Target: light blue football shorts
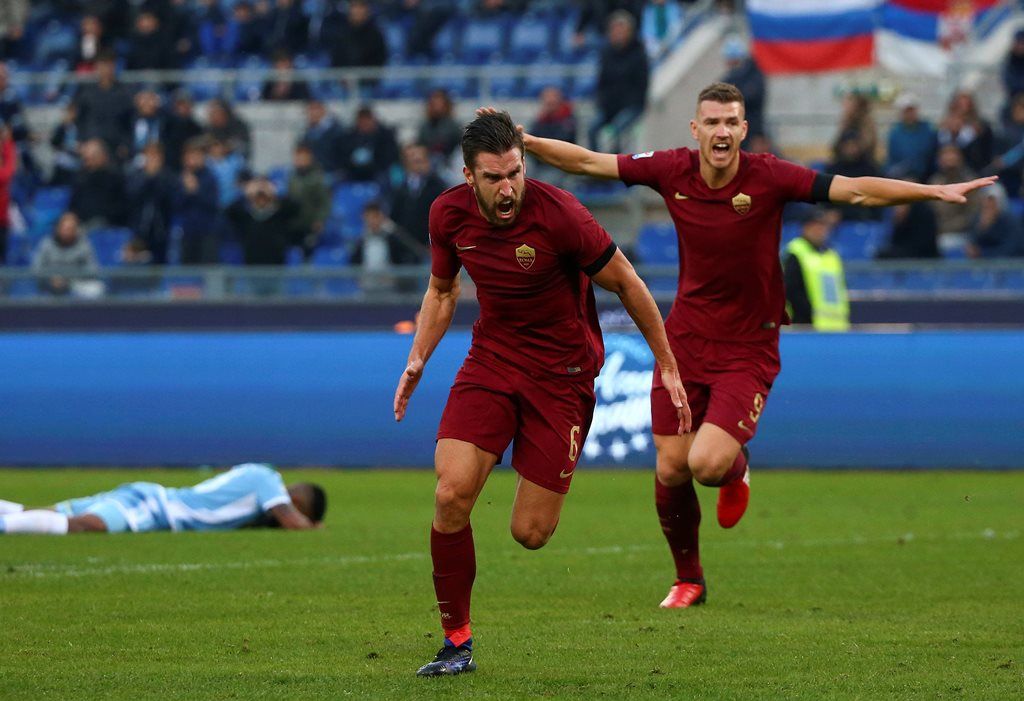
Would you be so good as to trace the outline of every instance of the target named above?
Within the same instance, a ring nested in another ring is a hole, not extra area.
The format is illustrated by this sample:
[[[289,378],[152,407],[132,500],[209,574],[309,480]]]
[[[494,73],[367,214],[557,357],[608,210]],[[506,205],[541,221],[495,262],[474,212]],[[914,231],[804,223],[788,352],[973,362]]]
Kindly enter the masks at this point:
[[[68,516],[75,516],[85,514],[94,514],[102,520],[110,533],[134,532],[146,532],[169,529],[164,506],[166,499],[164,487],[155,483],[137,482],[121,485],[113,490],[88,497],[73,499],[61,502],[55,505],[56,510]]]

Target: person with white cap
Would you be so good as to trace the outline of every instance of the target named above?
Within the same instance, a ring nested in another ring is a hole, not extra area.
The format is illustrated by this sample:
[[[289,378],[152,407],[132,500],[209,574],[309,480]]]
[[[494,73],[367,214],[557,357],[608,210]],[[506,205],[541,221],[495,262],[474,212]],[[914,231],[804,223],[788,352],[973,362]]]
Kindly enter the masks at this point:
[[[890,177],[909,178],[924,182],[934,173],[937,141],[935,129],[929,122],[921,118],[919,111],[920,104],[917,96],[909,92],[904,92],[893,102],[900,119],[890,130],[888,140],[888,153],[886,165],[886,175]]]

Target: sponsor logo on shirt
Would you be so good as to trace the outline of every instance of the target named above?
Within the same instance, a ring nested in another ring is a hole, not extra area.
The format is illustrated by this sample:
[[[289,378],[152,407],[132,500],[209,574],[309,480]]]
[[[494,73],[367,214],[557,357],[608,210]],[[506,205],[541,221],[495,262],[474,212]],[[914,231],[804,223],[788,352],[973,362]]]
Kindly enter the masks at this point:
[[[525,270],[530,270],[536,259],[536,253],[535,249],[525,244],[521,244],[515,251],[516,259],[523,268]]]
[[[750,211],[752,203],[751,197],[741,192],[732,198],[732,204],[735,211],[741,216],[746,214]]]
[[[647,152],[636,153],[631,156],[632,160],[637,160],[647,158],[651,158],[655,152],[651,151],[645,151]]]

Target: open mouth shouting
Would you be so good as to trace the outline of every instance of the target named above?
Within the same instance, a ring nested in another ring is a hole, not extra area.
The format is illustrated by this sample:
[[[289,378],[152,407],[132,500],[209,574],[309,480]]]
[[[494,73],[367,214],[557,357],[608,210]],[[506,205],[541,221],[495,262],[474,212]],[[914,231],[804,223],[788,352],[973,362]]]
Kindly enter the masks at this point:
[[[731,152],[731,144],[728,142],[722,141],[713,143],[711,148],[712,156],[717,160],[724,160],[728,158]]]
[[[513,218],[515,213],[515,205],[516,203],[514,198],[507,198],[498,202],[495,208],[495,212],[498,219],[503,221],[507,221]]]

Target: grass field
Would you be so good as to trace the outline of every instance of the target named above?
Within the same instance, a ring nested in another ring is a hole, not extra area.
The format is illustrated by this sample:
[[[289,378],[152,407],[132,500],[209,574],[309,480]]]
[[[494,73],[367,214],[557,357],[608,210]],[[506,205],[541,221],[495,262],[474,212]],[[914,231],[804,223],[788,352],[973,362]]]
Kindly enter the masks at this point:
[[[687,611],[662,611],[656,607],[673,577],[654,514],[650,473],[591,471],[576,478],[555,540],[539,553],[522,550],[507,534],[513,477],[504,469],[492,477],[474,515],[479,574],[473,600],[479,672],[452,679],[416,679],[412,673],[440,647],[427,547],[433,475],[423,472],[295,472],[287,479],[312,478],[325,484],[331,497],[327,528],[316,532],[239,531],[230,533],[0,538],[0,699],[150,699],[425,698],[553,698],[1020,699],[1024,686],[1024,473],[755,473],[752,506],[743,522],[729,533],[714,525],[714,491],[701,489],[705,516],[703,558],[711,592],[707,606]],[[99,491],[131,478],[187,485],[205,476],[192,471],[0,471],[0,497],[39,504]]]

